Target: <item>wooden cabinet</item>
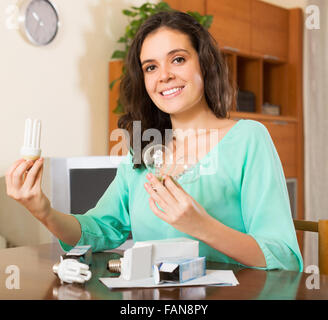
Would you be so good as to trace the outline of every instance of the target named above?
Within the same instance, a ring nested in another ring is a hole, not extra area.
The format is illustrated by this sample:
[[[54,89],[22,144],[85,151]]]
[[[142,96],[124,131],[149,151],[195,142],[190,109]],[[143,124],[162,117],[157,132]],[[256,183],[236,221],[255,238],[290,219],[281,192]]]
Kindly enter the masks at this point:
[[[296,123],[284,121],[275,120],[271,121],[267,121],[261,120],[260,122],[265,125],[269,132],[276,148],[283,166],[284,171],[286,178],[297,177],[297,147],[296,149],[297,132]]]
[[[264,112],[263,108],[263,104],[268,104],[280,106],[280,112],[279,116],[290,117],[296,117],[296,108],[289,105],[293,103],[289,98],[290,93],[289,86],[289,63],[273,60],[267,60],[257,56],[243,54],[231,52],[225,50],[221,50],[226,60],[229,70],[230,78],[231,82],[235,85],[237,90],[252,92],[255,97],[255,114],[261,114]],[[238,106],[233,108],[233,111],[239,111]]]
[[[297,186],[297,212],[296,217],[304,220],[304,147],[302,87],[303,76],[302,67],[303,28],[304,26],[302,9],[297,8],[288,10],[257,0],[245,1],[244,5],[250,3],[250,29],[239,30],[239,35],[227,35],[228,30],[234,30],[234,17],[240,15],[240,2],[235,0],[223,1],[207,0],[207,9],[206,14],[214,15],[212,34],[217,40],[229,67],[230,78],[238,90],[249,91],[255,93],[255,112],[243,112],[237,111],[236,104],[232,105],[233,110],[230,114],[231,119],[252,119],[263,123],[267,128],[272,138],[280,158],[286,178],[292,178],[296,180]],[[280,115],[263,114],[263,105],[266,103],[280,106]],[[246,44],[238,44],[239,37],[250,38],[249,51]],[[222,47],[227,43],[236,50]],[[222,22],[231,24],[220,28]],[[302,249],[302,239],[300,235],[299,244]],[[226,18],[221,18],[220,14],[227,14]],[[243,24],[244,20],[236,25]]]
[[[188,11],[195,11],[203,15],[205,14],[205,6],[206,0],[187,0],[189,1],[183,0],[165,0],[165,2],[169,4],[172,9],[173,7],[173,9],[185,12]]]
[[[206,13],[215,16],[210,31],[222,49],[229,49],[236,52],[249,53],[260,56],[266,59],[285,61],[288,57],[289,19],[289,10],[256,0],[207,0],[206,5]]]
[[[257,55],[267,59],[282,61],[286,61],[288,57],[289,25],[289,10],[258,0],[191,0],[187,1],[181,0],[168,0],[167,2],[173,9],[184,11],[196,11],[202,14],[209,14],[214,16],[212,25],[209,30],[218,43],[220,48],[243,53]]]
[[[262,69],[263,67],[261,59],[251,57],[243,56],[237,56],[237,77],[236,82],[237,80],[237,86],[238,90],[244,91],[248,91],[254,93],[255,99],[255,112],[261,113],[262,99],[262,89],[263,85],[262,80],[263,75],[262,74]]]
[[[118,129],[118,123],[119,115],[113,112],[117,106],[117,101],[119,97],[119,89],[120,81],[118,80],[115,84],[111,91],[109,89],[109,113],[108,117],[109,131],[109,140],[108,151],[109,155],[115,156],[126,155],[128,151],[125,143],[122,138],[124,133]],[[121,76],[122,72],[123,61],[119,60],[109,61],[109,83],[116,79],[117,79]]]
[[[263,60],[263,104],[267,103],[280,106],[280,114],[283,116],[295,116],[295,112],[292,112],[293,108],[289,108],[289,101],[288,97],[289,93],[288,82],[289,78],[288,71],[288,63],[274,61]]]
[[[207,0],[206,5],[206,13],[214,16],[213,22],[211,27],[209,30],[218,43],[219,47],[225,49],[229,49],[240,52],[249,53],[250,51],[251,27],[250,23],[251,15],[251,0]]]
[[[289,22],[288,10],[257,0],[251,0],[251,52],[254,54],[258,54],[264,57],[268,57],[274,59],[286,60],[288,56],[288,44]]]

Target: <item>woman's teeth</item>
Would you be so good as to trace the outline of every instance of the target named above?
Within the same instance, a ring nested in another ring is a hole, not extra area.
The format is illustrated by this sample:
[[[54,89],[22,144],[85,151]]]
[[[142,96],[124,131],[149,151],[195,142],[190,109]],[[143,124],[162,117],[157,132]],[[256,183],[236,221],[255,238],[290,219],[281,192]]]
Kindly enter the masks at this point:
[[[180,91],[184,88],[182,87],[178,87],[176,88],[175,88],[165,91],[162,92],[162,95],[166,96],[174,93],[178,91]]]

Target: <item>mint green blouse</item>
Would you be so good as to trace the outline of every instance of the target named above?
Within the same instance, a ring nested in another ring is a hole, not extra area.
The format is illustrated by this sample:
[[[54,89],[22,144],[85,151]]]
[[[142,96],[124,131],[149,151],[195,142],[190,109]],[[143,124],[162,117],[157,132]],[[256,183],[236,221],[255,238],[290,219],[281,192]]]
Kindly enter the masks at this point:
[[[286,183],[280,159],[270,136],[265,126],[256,121],[243,119],[238,121],[208,154],[197,163],[201,174],[199,179],[192,183],[186,184],[181,183],[184,190],[203,206],[207,213],[225,225],[253,237],[259,245],[266,259],[266,270],[272,269],[303,270],[303,263],[297,240],[292,218]],[[91,209],[82,215],[73,215],[80,223],[82,232],[81,237],[77,245],[91,245],[94,252],[116,248],[124,243],[131,230],[134,241],[139,241],[183,237],[193,237],[179,231],[159,218],[151,211],[148,201],[149,195],[144,188],[147,170],[143,169],[133,169],[132,157],[129,153],[119,165],[116,176],[95,207]],[[199,246],[199,256],[206,256],[206,260],[238,264],[238,262],[200,241]],[[73,248],[59,240],[62,247],[65,251]]]

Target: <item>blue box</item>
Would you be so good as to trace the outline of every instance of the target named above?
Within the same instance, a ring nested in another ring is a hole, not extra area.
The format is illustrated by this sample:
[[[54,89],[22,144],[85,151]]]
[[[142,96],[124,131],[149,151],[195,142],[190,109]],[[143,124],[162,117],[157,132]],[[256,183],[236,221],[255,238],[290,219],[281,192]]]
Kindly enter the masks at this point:
[[[178,282],[182,283],[205,275],[206,273],[206,257],[194,257],[192,258],[173,258],[165,259],[153,265],[153,272],[155,283],[157,284],[165,282]]]

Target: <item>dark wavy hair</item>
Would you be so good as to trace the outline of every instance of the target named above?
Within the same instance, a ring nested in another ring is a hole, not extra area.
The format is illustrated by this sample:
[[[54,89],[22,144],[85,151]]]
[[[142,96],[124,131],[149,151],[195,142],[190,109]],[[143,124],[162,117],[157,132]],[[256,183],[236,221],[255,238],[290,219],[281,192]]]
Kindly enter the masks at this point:
[[[146,91],[140,58],[141,47],[146,37],[159,28],[165,27],[182,32],[188,36],[194,48],[198,54],[200,66],[204,83],[204,92],[207,104],[214,114],[219,118],[227,118],[233,102],[235,98],[235,90],[230,83],[228,73],[228,69],[225,60],[222,56],[215,40],[207,30],[192,17],[185,13],[177,11],[164,11],[151,16],[141,25],[132,42],[125,61],[126,74],[121,81],[120,88],[120,101],[124,108],[124,114],[118,119],[118,127],[129,131],[130,141],[140,139],[139,148],[134,149],[130,148],[130,152],[133,156],[134,168],[144,167],[144,163],[141,156],[145,147],[150,143],[141,139],[142,135],[145,130],[152,128],[158,129],[161,133],[164,141],[165,133],[165,129],[171,129],[172,126],[169,114],[162,111],[154,104]],[[133,121],[141,121],[141,137],[133,137]]]

